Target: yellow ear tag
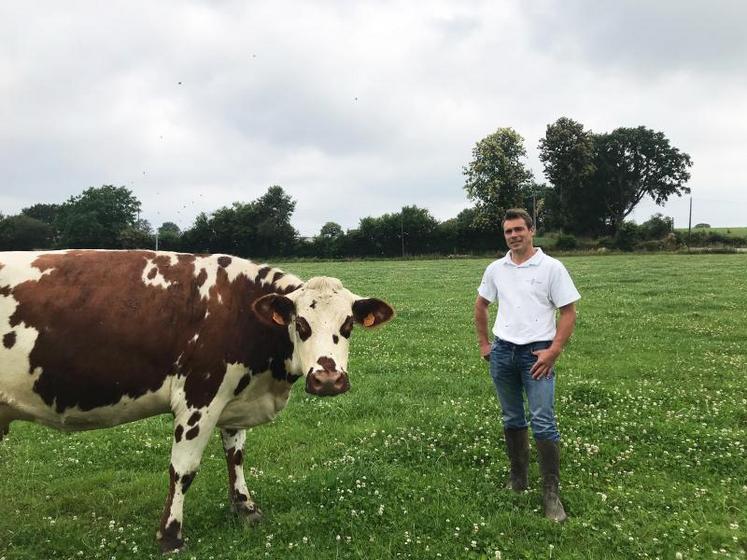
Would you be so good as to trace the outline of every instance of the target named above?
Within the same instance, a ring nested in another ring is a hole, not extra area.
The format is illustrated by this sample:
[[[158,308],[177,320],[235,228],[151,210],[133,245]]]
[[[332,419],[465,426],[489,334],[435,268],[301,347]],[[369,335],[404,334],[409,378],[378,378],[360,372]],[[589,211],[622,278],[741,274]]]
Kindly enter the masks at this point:
[[[285,326],[285,323],[283,319],[277,312],[273,312],[272,318],[275,323],[281,326]]]
[[[362,322],[365,327],[369,327],[373,325],[375,322],[375,318],[373,314],[374,313],[369,313],[363,320]]]

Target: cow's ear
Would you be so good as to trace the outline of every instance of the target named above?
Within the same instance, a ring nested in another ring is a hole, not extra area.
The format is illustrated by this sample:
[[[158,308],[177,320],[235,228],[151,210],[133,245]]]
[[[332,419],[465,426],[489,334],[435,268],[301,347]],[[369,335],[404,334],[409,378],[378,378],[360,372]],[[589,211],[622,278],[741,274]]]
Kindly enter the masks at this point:
[[[352,308],[355,321],[366,327],[370,327],[377,326],[386,322],[393,318],[395,314],[394,310],[390,305],[383,301],[375,298],[360,299],[354,302]]]
[[[276,326],[287,326],[290,322],[295,311],[294,303],[288,298],[284,296],[276,294],[268,294],[254,301],[252,308],[256,315],[265,323]]]

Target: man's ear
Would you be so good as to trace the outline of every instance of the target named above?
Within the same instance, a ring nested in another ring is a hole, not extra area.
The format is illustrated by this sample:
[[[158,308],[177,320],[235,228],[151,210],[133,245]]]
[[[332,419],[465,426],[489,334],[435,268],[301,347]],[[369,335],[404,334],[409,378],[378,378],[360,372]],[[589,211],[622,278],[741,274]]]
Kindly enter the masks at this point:
[[[276,294],[268,294],[254,301],[252,308],[255,314],[264,322],[270,325],[277,326],[287,326],[290,322],[295,312],[295,307],[293,302],[288,298],[284,296]]]
[[[363,298],[355,301],[352,306],[353,314],[356,322],[361,324],[366,327],[371,327],[380,325],[390,320],[394,317],[395,313],[394,309],[387,303],[377,298]]]

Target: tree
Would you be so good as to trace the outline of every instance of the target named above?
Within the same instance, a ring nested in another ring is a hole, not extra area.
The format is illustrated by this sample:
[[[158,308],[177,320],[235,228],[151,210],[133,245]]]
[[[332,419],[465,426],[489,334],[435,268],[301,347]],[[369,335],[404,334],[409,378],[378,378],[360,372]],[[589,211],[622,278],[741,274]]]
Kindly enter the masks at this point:
[[[681,195],[690,192],[685,185],[690,176],[687,170],[691,165],[690,156],[671,146],[665,135],[642,126],[635,128],[619,128],[610,133],[596,134],[585,130],[580,123],[564,117],[547,127],[545,138],[540,141],[539,147],[545,173],[553,188],[545,198],[548,225],[554,228],[565,229],[574,233],[591,235],[608,234],[614,235],[624,220],[645,196],[651,196],[660,206],[672,195]]]
[[[650,196],[657,205],[662,205],[673,195],[681,196],[691,191],[685,184],[690,178],[689,168],[692,164],[690,156],[670,145],[669,141],[662,132],[656,132],[643,126],[635,128],[619,128],[610,133],[595,135],[596,169],[593,179],[599,198],[604,205],[606,222],[612,232],[616,232],[624,220],[645,196]]]
[[[184,231],[181,236],[180,250],[198,253],[208,253],[213,243],[214,233],[209,216],[206,213],[202,212],[196,216],[195,221],[191,228]]]
[[[46,224],[53,225],[55,221],[60,208],[60,204],[54,204],[38,203],[23,209],[22,208],[21,213],[32,218],[34,218]]]
[[[344,246],[344,233],[341,226],[334,222],[327,222],[322,227],[318,236],[314,237],[312,243],[311,256],[315,256],[329,258],[341,256]]]
[[[319,237],[326,239],[334,239],[340,237],[344,233],[341,226],[334,222],[326,222],[320,230]]]
[[[158,239],[158,245],[160,250],[178,250],[180,246],[181,231],[178,225],[172,222],[165,222],[157,229]]]
[[[477,219],[494,229],[496,233],[500,232],[500,222],[506,209],[520,205],[522,201],[522,190],[532,181],[532,174],[521,160],[526,157],[523,138],[511,128],[499,128],[496,132],[477,142],[472,151],[473,160],[462,169],[466,179],[464,187],[469,199],[476,201]]]
[[[131,191],[124,187],[115,187],[110,184],[97,188],[91,187],[78,196],[72,197],[59,207],[55,222],[60,235],[59,245],[66,247],[115,248],[121,247],[120,233],[127,227],[137,228],[138,215],[141,204]]]
[[[235,202],[229,207],[222,207],[210,215],[200,214],[197,218],[193,227],[182,234],[182,244],[185,249],[203,252],[226,253],[249,258],[289,255],[295,250],[298,237],[296,230],[291,226],[290,219],[295,207],[295,201],[278,186],[271,186],[263,196],[249,203]]]
[[[22,250],[43,249],[50,248],[53,243],[53,228],[48,224],[24,214],[21,214],[4,218],[0,218],[0,250]]]
[[[547,126],[545,136],[539,143],[540,158],[544,166],[544,174],[553,186],[553,192],[546,193],[545,204],[547,212],[547,224],[550,228],[571,231],[575,233],[596,233],[599,228],[599,215],[601,211],[593,192],[592,180],[595,168],[594,134],[584,129],[583,125],[567,117],[562,117],[554,123]]]
[[[119,247],[126,249],[134,249],[153,248],[155,244],[154,236],[149,221],[140,219],[133,225],[128,225],[121,229],[118,236],[119,242]]]
[[[267,192],[253,203],[256,216],[257,245],[255,254],[267,256],[274,255],[291,255],[298,238],[298,233],[293,227],[290,222],[296,203],[279,185],[270,186]]]
[[[548,203],[548,199],[555,190],[543,183],[538,183],[532,181],[521,190],[522,201],[518,206],[527,210],[529,214],[536,218],[534,226],[538,230],[546,228],[553,219]]]

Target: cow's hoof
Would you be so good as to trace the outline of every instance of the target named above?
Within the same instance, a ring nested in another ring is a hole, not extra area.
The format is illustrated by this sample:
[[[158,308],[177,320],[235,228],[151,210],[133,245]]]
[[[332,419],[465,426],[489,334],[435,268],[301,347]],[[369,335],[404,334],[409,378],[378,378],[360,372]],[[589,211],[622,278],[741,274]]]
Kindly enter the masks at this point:
[[[165,555],[176,554],[184,550],[185,546],[183,539],[178,538],[172,539],[166,538],[164,539],[160,539],[159,542],[161,553]]]
[[[235,504],[231,507],[233,511],[246,526],[254,527],[259,524],[263,516],[262,512],[255,504],[249,505],[243,503],[239,504]]]
[[[184,549],[185,545],[184,539],[180,536],[180,524],[176,521],[172,521],[164,531],[159,530],[156,535],[162,555],[178,553]]]

